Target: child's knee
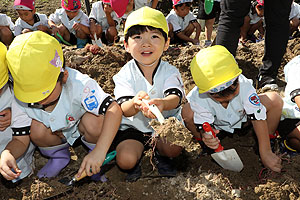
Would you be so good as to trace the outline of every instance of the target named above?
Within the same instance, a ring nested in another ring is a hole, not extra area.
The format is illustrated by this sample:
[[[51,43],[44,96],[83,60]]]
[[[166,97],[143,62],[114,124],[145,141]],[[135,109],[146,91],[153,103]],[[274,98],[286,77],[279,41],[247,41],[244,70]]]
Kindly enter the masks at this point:
[[[83,126],[85,130],[83,130],[84,133],[82,134],[87,134],[93,137],[99,137],[99,136],[101,133],[103,123],[104,119],[104,115],[103,117],[102,115],[98,116],[88,113],[86,113],[83,117],[80,123],[83,123]]]
[[[39,141],[44,140],[45,136],[46,133],[47,135],[47,131],[49,131],[47,127],[42,123],[38,121],[33,119],[31,123],[30,132],[30,136],[31,140],[35,141]]]
[[[131,154],[130,154],[127,152],[122,151],[118,151],[116,160],[119,167],[122,169],[126,170],[131,169],[135,166],[138,161],[138,159],[137,155]]]
[[[109,34],[110,35],[113,37],[117,36],[118,33],[116,27],[109,27],[107,31]]]

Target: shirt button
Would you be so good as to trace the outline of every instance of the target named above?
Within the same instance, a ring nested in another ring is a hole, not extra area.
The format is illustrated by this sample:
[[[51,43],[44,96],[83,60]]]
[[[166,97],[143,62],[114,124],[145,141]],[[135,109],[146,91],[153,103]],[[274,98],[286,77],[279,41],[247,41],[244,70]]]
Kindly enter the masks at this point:
[[[157,92],[154,91],[152,91],[151,94],[153,95]]]
[[[50,118],[50,121],[53,121],[51,122],[55,121],[55,118]]]

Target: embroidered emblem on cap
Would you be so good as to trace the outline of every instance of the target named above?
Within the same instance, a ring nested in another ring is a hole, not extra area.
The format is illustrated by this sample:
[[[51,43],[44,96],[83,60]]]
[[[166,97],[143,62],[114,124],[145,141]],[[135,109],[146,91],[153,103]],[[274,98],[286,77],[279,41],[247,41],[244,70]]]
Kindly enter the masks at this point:
[[[64,72],[64,69],[62,68],[63,64],[59,55],[57,51],[58,50],[56,50],[54,58],[50,61],[50,64],[56,67],[59,67],[61,72]]]

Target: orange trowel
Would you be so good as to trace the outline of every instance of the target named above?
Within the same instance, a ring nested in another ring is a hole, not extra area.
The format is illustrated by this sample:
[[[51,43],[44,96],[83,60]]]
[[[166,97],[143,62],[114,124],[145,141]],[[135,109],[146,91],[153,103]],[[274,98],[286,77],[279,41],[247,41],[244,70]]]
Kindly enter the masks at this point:
[[[217,149],[215,149],[215,153],[211,154],[212,158],[223,168],[229,170],[239,172],[243,169],[243,164],[240,158],[235,149],[224,150],[223,146],[219,143],[219,145]],[[216,137],[216,135],[209,123],[205,122],[203,125],[203,128],[206,133],[213,136],[214,137]]]

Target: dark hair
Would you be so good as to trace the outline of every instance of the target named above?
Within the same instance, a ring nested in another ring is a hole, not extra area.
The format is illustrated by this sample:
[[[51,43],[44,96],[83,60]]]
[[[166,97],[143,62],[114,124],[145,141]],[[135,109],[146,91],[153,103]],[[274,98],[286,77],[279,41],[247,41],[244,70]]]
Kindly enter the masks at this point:
[[[232,85],[225,89],[219,92],[215,93],[211,93],[209,94],[213,97],[227,97],[235,92],[238,86],[239,81],[237,80],[240,78],[237,78],[233,83]]]
[[[134,35],[141,34],[147,32],[148,30],[152,31],[153,30],[159,30],[164,38],[166,42],[168,40],[168,36],[167,35],[161,28],[157,28],[150,26],[139,25],[135,25],[131,27],[130,27],[127,32],[125,36],[125,42],[128,43],[128,38],[133,36]]]
[[[185,5],[189,7],[193,4],[190,2],[185,2],[187,3],[183,3],[175,5],[175,9],[178,9],[178,7],[183,7],[181,6]]]

